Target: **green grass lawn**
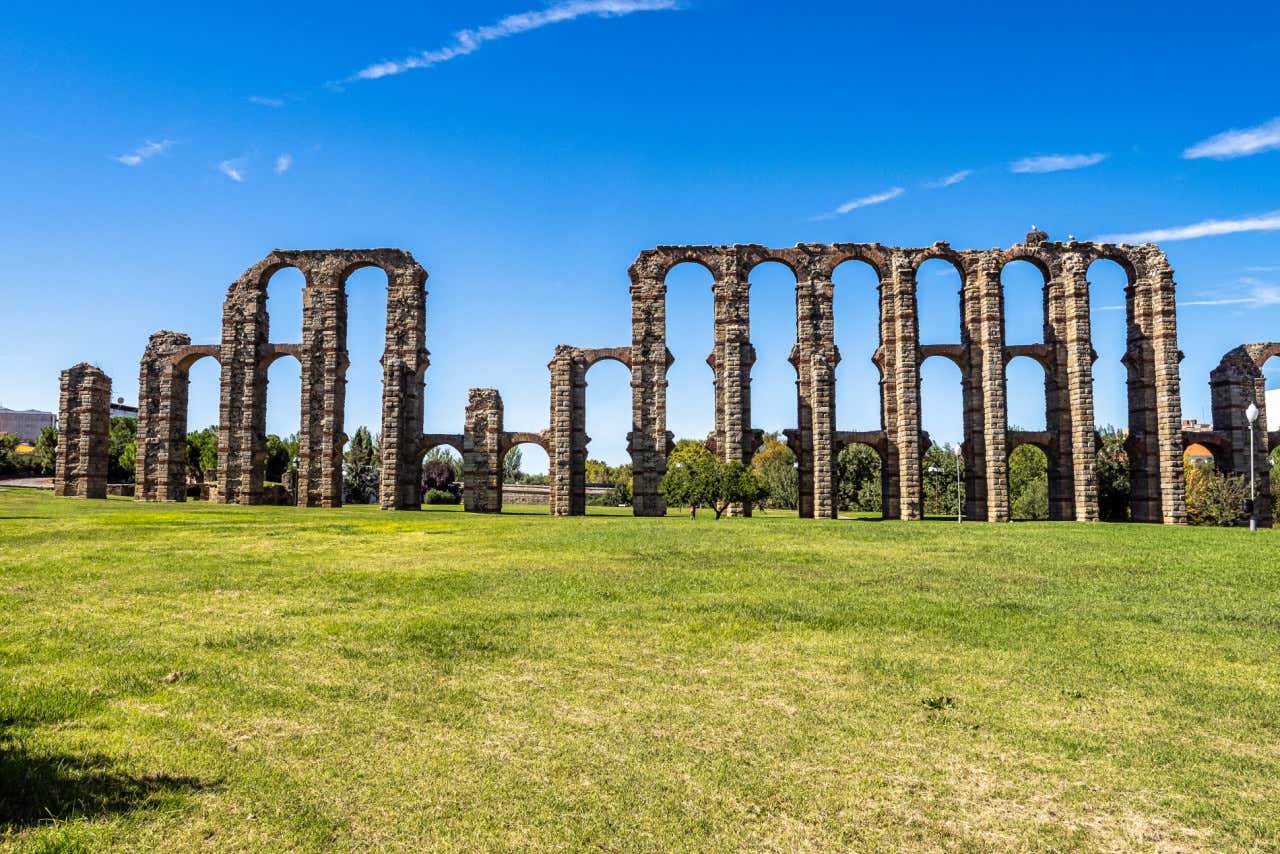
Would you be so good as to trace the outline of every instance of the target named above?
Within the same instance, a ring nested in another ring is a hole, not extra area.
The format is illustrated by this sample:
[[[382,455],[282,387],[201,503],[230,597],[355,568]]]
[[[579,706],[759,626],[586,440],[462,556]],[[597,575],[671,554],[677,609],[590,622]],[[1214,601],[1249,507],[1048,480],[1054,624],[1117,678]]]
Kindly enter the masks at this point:
[[[172,850],[600,848],[619,849],[1274,849],[1280,846],[1280,533],[1139,526],[799,520],[778,514],[746,519],[551,518],[531,512],[482,517],[444,509],[389,514],[367,506],[333,511],[63,500],[30,490],[0,489],[0,847],[39,850]]]

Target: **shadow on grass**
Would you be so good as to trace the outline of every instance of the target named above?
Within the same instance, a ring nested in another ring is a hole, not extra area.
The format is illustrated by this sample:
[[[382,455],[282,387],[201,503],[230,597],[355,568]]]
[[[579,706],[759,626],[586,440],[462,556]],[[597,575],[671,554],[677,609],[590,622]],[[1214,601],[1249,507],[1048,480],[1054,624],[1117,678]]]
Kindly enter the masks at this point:
[[[76,755],[30,751],[18,740],[0,732],[0,830],[28,827],[56,820],[102,817],[144,809],[176,796],[206,788],[198,779],[161,773],[136,776],[120,771],[109,757],[98,755]]]

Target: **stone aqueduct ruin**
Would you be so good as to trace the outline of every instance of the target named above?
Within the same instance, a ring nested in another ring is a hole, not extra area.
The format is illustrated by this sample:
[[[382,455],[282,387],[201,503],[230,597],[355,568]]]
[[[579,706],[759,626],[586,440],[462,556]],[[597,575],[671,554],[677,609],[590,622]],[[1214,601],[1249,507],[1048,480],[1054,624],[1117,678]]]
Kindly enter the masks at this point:
[[[790,357],[797,379],[797,421],[785,434],[798,459],[800,516],[835,518],[835,460],[842,447],[858,441],[874,448],[881,458],[884,516],[918,520],[922,514],[921,460],[929,439],[921,430],[920,365],[932,355],[951,359],[962,372],[966,516],[976,520],[1009,520],[1008,456],[1020,443],[1040,446],[1048,460],[1050,517],[1061,520],[1096,520],[1099,515],[1095,462],[1099,441],[1094,416],[1088,268],[1099,259],[1114,261],[1126,272],[1127,368],[1132,519],[1145,522],[1185,523],[1182,452],[1191,440],[1208,446],[1225,471],[1249,471],[1247,402],[1265,406],[1261,366],[1280,344],[1245,345],[1229,353],[1211,377],[1215,431],[1182,434],[1174,275],[1159,247],[1052,241],[1033,230],[1022,243],[1005,250],[953,250],[946,242],[919,249],[855,243],[803,244],[781,250],[756,246],[662,246],[642,252],[631,267],[632,345],[598,350],[559,345],[550,364],[550,426],[535,432],[508,432],[498,390],[471,389],[463,434],[425,433],[426,272],[409,253],[394,249],[275,251],[246,271],[227,291],[220,344],[193,344],[185,334],[165,331],[151,335],[140,369],[136,497],[144,501],[185,501],[188,371],[198,359],[213,358],[222,366],[216,501],[247,504],[261,503],[265,468],[267,368],[278,358],[293,357],[302,365],[302,408],[296,501],[299,506],[338,507],[342,500],[347,324],[346,278],[359,268],[373,266],[387,273],[388,289],[383,374],[381,505],[385,510],[418,508],[421,459],[432,446],[451,445],[463,455],[466,510],[491,513],[501,509],[503,457],[512,446],[531,441],[546,449],[551,463],[550,509],[554,515],[581,515],[586,506],[586,377],[599,360],[617,360],[631,370],[633,426],[628,438],[636,516],[662,515],[666,509],[659,491],[674,438],[666,426],[666,373],[673,360],[666,343],[666,276],[682,262],[702,265],[713,275],[715,426],[707,441],[718,458],[749,463],[764,437],[751,418],[750,271],[766,261],[784,264],[796,279],[796,341]],[[879,280],[879,344],[872,359],[880,372],[881,426],[873,431],[841,430],[835,406],[834,270],[846,261],[869,265]],[[97,436],[105,448],[106,417],[88,414],[109,399],[111,381],[83,364],[63,374],[63,423],[72,435],[59,447],[76,458],[59,467],[60,494],[98,495],[106,478],[85,466]],[[929,258],[949,262],[960,274],[960,327],[955,344],[920,345],[915,272]],[[1012,261],[1029,261],[1043,274],[1043,343],[1006,345],[1001,269]],[[1029,356],[1045,369],[1046,431],[1011,431],[1007,417],[1005,367],[1017,356]],[[302,341],[273,343],[268,332],[267,283],[284,267],[297,267],[304,275]],[[1262,431],[1256,449],[1262,524],[1270,524],[1267,452],[1280,438]]]

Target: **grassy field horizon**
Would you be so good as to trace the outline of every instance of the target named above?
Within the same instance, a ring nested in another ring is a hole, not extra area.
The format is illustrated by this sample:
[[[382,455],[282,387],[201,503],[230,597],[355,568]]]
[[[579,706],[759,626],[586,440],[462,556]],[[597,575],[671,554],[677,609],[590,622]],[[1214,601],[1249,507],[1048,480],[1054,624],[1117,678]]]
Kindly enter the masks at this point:
[[[35,851],[417,849],[1042,849],[1277,850],[1280,828],[1280,532],[1101,524],[814,521],[773,513],[749,519],[546,517],[533,508],[487,517],[445,508],[394,514],[363,506],[336,510],[61,500],[35,490],[0,488],[0,850]]]

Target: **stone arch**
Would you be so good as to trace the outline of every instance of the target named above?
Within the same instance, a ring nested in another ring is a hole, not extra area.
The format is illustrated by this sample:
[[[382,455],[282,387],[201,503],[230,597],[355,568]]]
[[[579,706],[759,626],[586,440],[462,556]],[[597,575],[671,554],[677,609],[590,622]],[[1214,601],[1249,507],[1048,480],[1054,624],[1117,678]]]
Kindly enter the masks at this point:
[[[1210,384],[1214,430],[1218,446],[1224,450],[1224,463],[1220,467],[1225,471],[1249,478],[1251,461],[1257,489],[1256,507],[1259,524],[1267,528],[1274,523],[1273,485],[1270,480],[1270,452],[1280,445],[1280,430],[1270,432],[1266,403],[1266,380],[1263,368],[1271,358],[1280,356],[1280,342],[1259,342],[1236,347],[1223,356],[1219,364],[1210,374]],[[1260,411],[1252,433],[1252,460],[1250,454],[1250,425],[1244,412],[1251,403]],[[1187,434],[1209,447],[1199,433]]]
[[[750,252],[755,247],[743,247],[743,275],[749,300],[744,326],[740,331],[745,347],[718,349],[718,353],[728,358],[739,355],[744,381],[739,391],[737,406],[741,413],[741,431],[735,435],[729,428],[723,431],[725,452],[729,458],[749,464],[763,442],[765,430],[782,430],[792,423],[802,423],[806,417],[802,387],[810,366],[800,342],[805,330],[799,314],[800,278],[793,253],[781,251]],[[770,412],[767,395],[780,388],[787,390],[780,422],[777,410]],[[734,400],[727,399],[717,405],[717,413],[724,413],[726,425],[730,422],[729,412],[734,408]],[[750,507],[729,507],[729,514],[750,513]],[[726,388],[724,394],[732,395],[732,388]],[[722,433],[718,429],[717,445]]]
[[[265,448],[265,365],[271,356],[269,332],[265,293],[270,277],[284,267],[296,267],[303,272],[303,341],[292,343],[301,364],[303,422],[300,426],[298,503],[309,506],[341,505],[342,421],[345,397],[346,326],[345,279],[359,267],[376,266],[388,274],[387,342],[383,353],[382,506],[391,510],[418,506],[418,474],[406,439],[422,433],[422,373],[428,361],[425,345],[425,272],[409,253],[397,249],[339,250],[276,250],[249,269],[229,288],[223,314],[222,366],[222,404],[219,445],[223,458],[219,473],[219,500],[236,503],[262,502],[262,460]]]
[[[1009,519],[1023,521],[1033,518],[1042,518],[1028,516],[1023,512],[1018,512],[1018,488],[1035,488],[1034,483],[1018,482],[1017,471],[1013,463],[1015,457],[1024,446],[1036,449],[1040,458],[1043,459],[1046,478],[1047,504],[1045,511],[1047,518],[1053,519],[1053,497],[1051,456],[1054,452],[1055,438],[1047,431],[1010,431],[1008,440],[1010,479],[1010,496]]]
[[[857,445],[867,446],[875,453],[879,461],[879,476],[880,512],[883,519],[891,518],[888,509],[888,481],[886,470],[889,460],[887,437],[883,431],[839,431],[835,434],[834,447],[834,456],[838,459],[847,448]]]
[[[191,367],[203,358],[211,358],[221,365],[222,351],[218,345],[191,345],[189,336],[179,332],[161,331],[151,336],[140,362],[135,474],[136,479],[135,498],[141,501],[186,501],[186,445],[190,376]]]

